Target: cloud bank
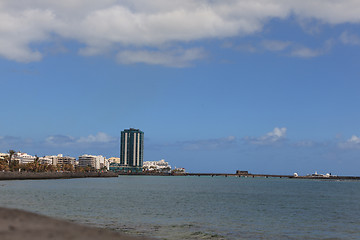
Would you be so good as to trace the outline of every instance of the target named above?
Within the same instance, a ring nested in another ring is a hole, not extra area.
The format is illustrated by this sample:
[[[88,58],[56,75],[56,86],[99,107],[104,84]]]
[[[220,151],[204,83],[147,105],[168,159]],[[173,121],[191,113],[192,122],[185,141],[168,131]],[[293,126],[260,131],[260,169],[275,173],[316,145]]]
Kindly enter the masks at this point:
[[[81,147],[93,144],[110,144],[115,143],[119,140],[118,139],[107,134],[102,132],[100,132],[95,135],[90,135],[86,137],[80,137],[76,138],[71,136],[59,135],[50,136],[45,139],[45,143],[46,145],[57,146],[66,146],[77,147]]]
[[[19,137],[9,136],[0,136],[0,153],[1,151],[5,152],[11,149],[18,151],[28,152],[32,154],[37,154],[42,155],[63,153],[64,154],[75,154],[74,157],[78,154],[88,153],[97,154],[110,154],[117,153],[119,144],[119,139],[102,132],[98,132],[97,134],[91,134],[87,136],[73,137],[75,136],[61,135],[62,134],[49,136],[44,139],[40,140],[28,139],[24,139]]]
[[[44,56],[44,52],[36,48],[37,44],[53,42],[57,39],[75,41],[84,46],[79,49],[79,53],[86,56],[90,56],[113,52],[120,63],[141,63],[156,64],[180,67],[187,66],[190,62],[203,58],[204,54],[196,48],[186,49],[179,53],[175,51],[179,45],[206,39],[223,39],[228,37],[252,35],[263,30],[264,25],[273,19],[284,19],[293,16],[301,21],[308,19],[317,21],[324,24],[360,23],[360,2],[356,0],[342,0],[340,5],[338,1],[318,0],[309,1],[291,0],[225,0],[221,1],[203,0],[176,0],[172,1],[160,0],[147,1],[143,0],[68,0],[58,1],[36,0],[20,1],[5,0],[0,2],[0,56],[7,59],[22,62],[40,61]],[[277,50],[287,47],[286,45],[273,42],[265,44],[266,48]],[[305,57],[310,57],[314,55],[309,49],[303,48],[293,54]],[[348,35],[342,35],[342,41],[348,43],[357,43],[358,39]],[[154,56],[153,60],[148,56]],[[149,52],[148,48],[154,49]]]

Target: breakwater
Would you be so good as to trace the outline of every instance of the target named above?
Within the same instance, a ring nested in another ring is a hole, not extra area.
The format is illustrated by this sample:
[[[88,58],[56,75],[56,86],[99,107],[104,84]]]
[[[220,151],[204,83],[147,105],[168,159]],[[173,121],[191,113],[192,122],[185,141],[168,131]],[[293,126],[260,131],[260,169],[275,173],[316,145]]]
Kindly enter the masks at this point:
[[[301,179],[317,179],[338,180],[360,180],[360,176],[330,176],[320,176],[322,175],[314,176],[311,175],[307,176],[303,176],[285,175],[265,174],[250,174],[252,173],[244,174],[237,174],[217,173],[186,173],[181,175],[186,176],[210,176],[214,177],[214,176],[235,177],[248,177],[253,178],[257,177],[268,178],[280,178]]]
[[[301,179],[318,179],[337,180],[360,180],[360,176],[311,176],[313,175],[308,176],[304,176],[284,175],[264,174],[250,174],[252,173],[244,174],[236,174],[216,173],[186,173],[181,175],[186,176],[210,176],[214,177],[214,176],[235,177],[249,177],[253,178],[257,177],[270,178],[280,178]]]
[[[30,180],[51,179],[60,179],[79,178],[83,178],[104,177],[116,177],[119,175],[113,172],[0,172],[0,180]]]
[[[337,176],[333,175],[327,176],[311,176],[313,175],[305,176],[284,175],[266,174],[255,174],[249,173],[245,174],[221,173],[169,173],[139,172],[129,173],[121,172],[116,173],[119,175],[124,175],[147,176],[196,176],[201,177],[199,176],[222,177],[239,177],[254,178],[258,177],[265,178],[278,178],[301,179],[313,179],[336,180],[360,180],[360,176]]]

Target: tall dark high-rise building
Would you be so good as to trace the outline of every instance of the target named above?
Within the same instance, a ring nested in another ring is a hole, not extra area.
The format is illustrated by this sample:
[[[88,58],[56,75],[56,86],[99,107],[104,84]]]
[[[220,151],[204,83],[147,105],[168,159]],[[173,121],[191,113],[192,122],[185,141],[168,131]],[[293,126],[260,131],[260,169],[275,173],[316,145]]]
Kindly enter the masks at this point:
[[[144,140],[144,132],[143,132],[138,129],[137,129],[129,128],[131,129],[126,129],[121,132],[120,156],[120,163],[121,165],[130,167],[135,168],[142,168],[143,164],[143,160]]]

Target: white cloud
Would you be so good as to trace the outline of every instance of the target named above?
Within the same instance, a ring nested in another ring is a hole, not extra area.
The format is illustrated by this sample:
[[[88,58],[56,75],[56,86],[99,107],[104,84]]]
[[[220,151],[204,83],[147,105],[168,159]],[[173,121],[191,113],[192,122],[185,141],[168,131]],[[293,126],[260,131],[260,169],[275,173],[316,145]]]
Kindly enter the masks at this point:
[[[70,136],[60,135],[53,135],[55,136],[50,136],[45,139],[45,143],[51,145],[57,146],[62,145],[60,146],[72,144],[76,141],[74,137]]]
[[[341,142],[337,145],[341,148],[346,149],[360,149],[360,137],[359,137],[355,135],[354,134],[351,138],[344,142]]]
[[[360,14],[359,16],[360,8],[360,2],[356,0],[342,0],[341,2],[337,1],[320,0],[310,1],[305,1],[300,0],[296,1],[288,1],[291,8],[294,11],[295,15],[301,18],[306,18],[310,19],[312,18],[320,20],[323,22],[331,24],[352,23],[359,23],[360,19]]]
[[[117,140],[117,139],[102,132],[100,132],[95,135],[90,135],[86,137],[81,137],[75,141],[78,143],[107,143],[112,142]]]
[[[306,33],[310,35],[317,35],[321,33],[323,29],[323,27],[322,29],[323,23],[312,18],[311,19],[307,18],[301,18],[297,20],[302,30]]]
[[[10,14],[0,9],[0,55],[11,60],[15,60],[21,62],[29,62],[41,60],[42,54],[38,51],[29,47],[30,43],[42,42],[49,39],[49,35],[47,32],[51,30],[53,24],[57,24],[54,21],[55,16],[50,10],[41,10],[25,9],[16,13]]]
[[[117,54],[117,60],[121,63],[125,64],[140,63],[144,63],[154,65],[161,65],[175,67],[183,67],[188,66],[192,62],[204,58],[205,54],[203,50],[199,48],[194,48],[190,49],[184,50],[160,51],[148,51],[144,50],[136,51],[123,51]]]
[[[310,58],[315,57],[326,54],[327,53],[331,50],[333,46],[335,41],[333,39],[329,39],[327,40],[326,40],[321,48],[319,48],[315,49],[302,46],[298,46],[293,49],[290,54],[291,56],[305,58]]]
[[[245,137],[244,140],[252,144],[264,145],[273,144],[281,141],[285,139],[286,137],[287,128],[284,127],[282,128],[275,127],[273,131],[266,134],[260,137]]]
[[[50,136],[45,139],[45,144],[51,145],[54,146],[66,146],[70,145],[74,147],[79,146],[85,146],[91,144],[98,144],[111,143],[117,141],[117,139],[102,132],[100,132],[95,135],[89,135],[85,137],[79,137],[77,138],[72,136],[58,135]]]
[[[344,32],[340,35],[340,41],[345,44],[352,45],[360,45],[360,37],[354,34],[349,33],[349,32],[346,31]]]
[[[35,48],[33,44],[51,41],[58,36],[62,39],[74,40],[84,45],[84,48],[79,50],[80,55],[96,55],[115,50],[124,49],[121,53],[128,53],[128,47],[137,48],[134,52],[138,54],[148,47],[159,48],[165,44],[171,43],[175,46],[180,43],[186,43],[203,39],[224,38],[235,36],[245,36],[260,32],[265,24],[274,18],[284,19],[292,15],[300,19],[315,19],[319,22],[326,24],[360,23],[360,2],[356,0],[342,0],[341,2],[324,0],[303,1],[299,0],[255,0],[251,1],[243,0],[225,0],[221,1],[205,0],[176,0],[172,1],[160,0],[147,1],[143,0],[105,0],[101,1],[89,0],[68,0],[58,1],[36,0],[19,1],[3,0],[0,4],[0,56],[12,60],[23,62],[40,61],[44,53]],[[293,55],[306,57],[317,56],[318,52],[307,49],[298,49]],[[271,44],[267,47],[275,50],[284,48],[285,46]],[[123,62],[139,62],[135,59],[129,59]],[[168,53],[161,53],[165,55],[173,55],[171,48]],[[145,63],[153,64],[146,58]],[[119,55],[131,57],[129,53],[128,54]],[[158,59],[164,59],[161,55]]]
[[[230,48],[235,50],[251,52],[258,52],[261,50],[265,50],[275,52],[281,52],[282,54],[292,56],[292,57],[309,58],[320,56],[325,54],[329,52],[334,44],[335,41],[333,39],[329,39],[324,42],[323,45],[317,48],[310,48],[302,45],[299,43],[290,41],[270,40],[266,39],[258,42],[254,41],[250,44],[244,44],[244,43],[237,45],[227,41],[221,46],[225,48]]]
[[[292,56],[304,58],[309,58],[316,57],[323,54],[323,51],[318,49],[313,49],[305,47],[299,47],[301,48],[294,49],[291,53]]]
[[[349,143],[360,144],[360,138],[355,135],[353,135],[348,141]]]

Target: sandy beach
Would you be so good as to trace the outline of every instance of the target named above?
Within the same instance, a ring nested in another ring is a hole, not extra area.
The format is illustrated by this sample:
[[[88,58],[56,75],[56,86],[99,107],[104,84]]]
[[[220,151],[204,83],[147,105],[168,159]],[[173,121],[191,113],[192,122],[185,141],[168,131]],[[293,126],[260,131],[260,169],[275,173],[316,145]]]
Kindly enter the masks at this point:
[[[51,218],[37,214],[15,209],[0,208],[0,240],[20,240],[24,239],[31,240],[91,240],[99,239],[104,240],[145,240],[150,238],[134,237],[126,236],[105,229],[93,228],[80,225],[61,220]]]

